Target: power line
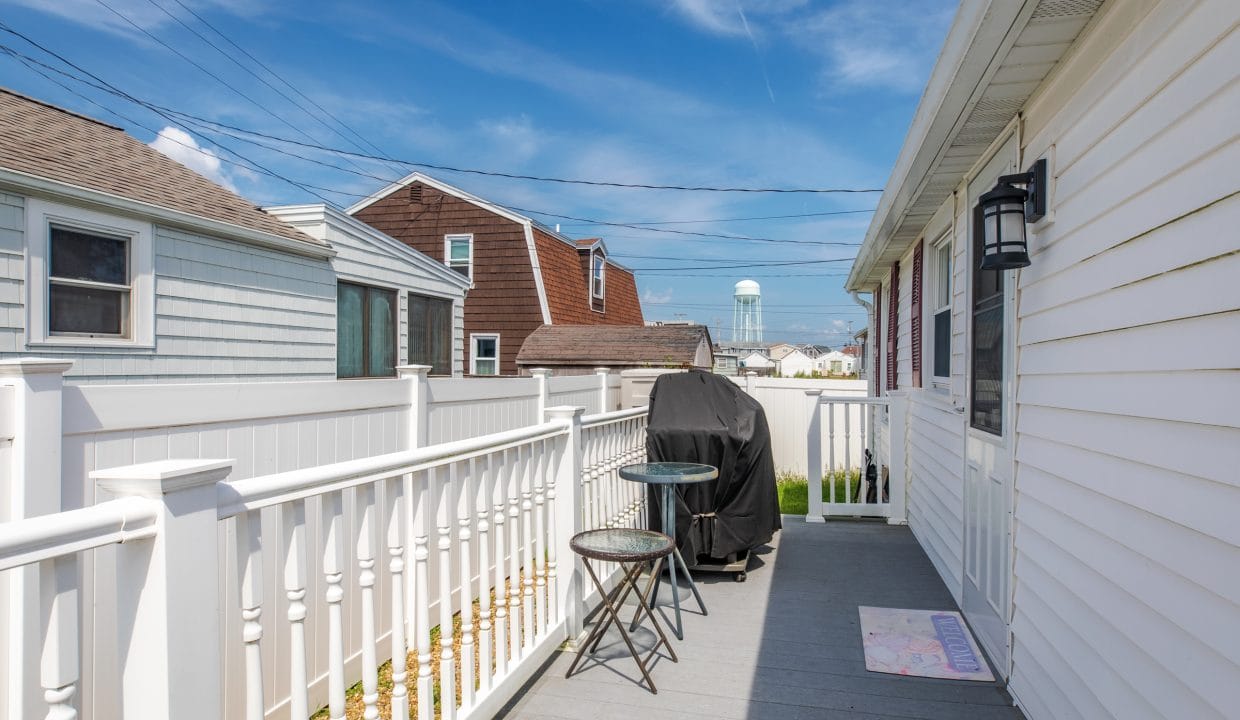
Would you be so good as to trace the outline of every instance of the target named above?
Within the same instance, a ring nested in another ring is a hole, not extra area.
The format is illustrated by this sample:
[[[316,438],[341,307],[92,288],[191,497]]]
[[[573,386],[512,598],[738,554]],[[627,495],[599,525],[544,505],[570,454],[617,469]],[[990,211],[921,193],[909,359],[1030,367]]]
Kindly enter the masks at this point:
[[[706,270],[715,269],[740,269],[756,267],[796,266],[843,262],[853,262],[854,258],[839,258],[835,259],[813,260],[778,261],[710,266],[699,266],[695,268],[678,267],[662,268],[657,267],[629,268],[635,272],[668,271],[682,271],[690,269]]]
[[[272,76],[278,80],[299,96],[304,99],[375,152],[382,153],[381,149],[376,145],[368,140],[348,124],[307,95],[286,79],[209,22],[180,0],[174,0],[174,2],[221,38],[239,51]],[[361,149],[358,144],[350,140],[351,144]],[[336,131],[341,137],[345,136]]]
[[[144,103],[126,93],[102,78],[76,64],[30,37],[16,30],[0,20],[0,30],[15,36],[91,78],[106,87],[111,92],[137,105],[147,107]],[[271,170],[223,144],[217,143],[218,146],[246,162],[243,166],[279,179],[312,195],[330,204],[329,200],[310,189],[312,186],[299,183]],[[155,111],[171,123],[180,127],[188,134],[192,134],[183,124],[163,113]],[[7,50],[16,53],[12,48],[5,46]],[[150,132],[154,131],[139,124]],[[186,144],[173,140],[182,146]],[[193,148],[202,154],[201,149]],[[20,53],[24,57],[29,57]]]
[[[573,179],[548,176],[537,176],[434,164],[419,161],[352,151],[312,142],[305,142],[194,116],[196,120],[215,126],[257,137],[339,155],[393,163],[414,167],[468,174],[552,183],[637,189],[737,193],[828,194],[838,193],[851,194],[881,193],[882,189],[830,188],[759,188],[668,185],[625,183],[601,180]]]
[[[595,225],[629,228],[649,232],[655,232],[697,237],[770,243],[804,244],[830,246],[844,246],[859,247],[861,243],[825,241],[778,239],[760,237],[729,235],[670,229],[645,227],[636,224],[595,220],[511,206],[507,206],[519,212],[580,221]]]
[[[730,218],[721,218],[689,220],[651,221],[633,221],[629,224],[621,224],[627,227],[634,225],[638,226],[684,224],[697,224],[781,219],[802,218],[865,213],[874,213],[874,209],[859,209],[855,210],[821,212],[765,216]],[[579,224],[563,224],[566,227],[604,225],[609,223],[605,221],[584,221]]]

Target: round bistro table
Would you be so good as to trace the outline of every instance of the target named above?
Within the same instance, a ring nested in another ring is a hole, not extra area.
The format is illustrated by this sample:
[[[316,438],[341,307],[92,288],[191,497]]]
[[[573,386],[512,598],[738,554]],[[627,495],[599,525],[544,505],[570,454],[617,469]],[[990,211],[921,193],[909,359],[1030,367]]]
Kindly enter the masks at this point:
[[[718,469],[713,466],[695,463],[663,462],[630,464],[620,468],[619,473],[622,478],[655,486],[661,489],[660,504],[663,532],[673,540],[673,552],[667,561],[676,622],[672,629],[678,639],[683,639],[683,627],[676,576],[679,565],[703,614],[707,613],[703,600],[675,543],[676,534],[675,511],[675,486],[709,481],[718,477]],[[654,604],[661,581],[661,574],[657,567],[643,596],[643,602],[648,596],[650,605]],[[635,615],[630,627],[631,631],[636,628],[639,616]]]
[[[645,601],[636,583],[645,562],[654,560],[656,574],[664,560],[672,553],[674,546],[671,537],[655,531],[629,528],[605,528],[578,533],[570,541],[570,546],[574,552],[582,557],[584,565],[602,598],[604,616],[600,618],[578,650],[575,658],[565,676],[570,678],[587,651],[593,655],[609,626],[614,622],[652,692],[657,694],[657,689],[648,671],[648,664],[660,646],[666,646],[673,662],[678,662],[677,656],[659,625],[657,618]],[[637,621],[643,609],[649,617],[659,639],[651,649],[644,661],[625,630],[619,611],[631,591],[637,595],[639,603]],[[619,563],[622,571],[622,580],[608,593],[590,564],[591,560]]]

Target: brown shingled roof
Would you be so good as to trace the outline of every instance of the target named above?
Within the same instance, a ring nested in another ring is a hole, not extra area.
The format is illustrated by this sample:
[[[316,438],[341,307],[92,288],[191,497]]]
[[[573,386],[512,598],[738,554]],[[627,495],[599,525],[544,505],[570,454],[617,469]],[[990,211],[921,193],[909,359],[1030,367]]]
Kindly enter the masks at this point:
[[[517,364],[529,367],[540,365],[576,365],[617,366],[624,365],[693,366],[698,348],[704,339],[709,344],[709,335],[706,326],[659,326],[543,325],[525,340],[517,357]]]
[[[547,300],[553,323],[621,325],[640,326],[644,322],[633,273],[609,262],[606,272],[604,312],[596,312],[591,309],[588,273],[588,260],[583,262],[582,256],[576,248],[535,227],[533,232]]]
[[[252,203],[189,169],[115,127],[0,88],[0,168],[7,169],[94,190],[297,241],[317,245],[324,244],[256,208]]]

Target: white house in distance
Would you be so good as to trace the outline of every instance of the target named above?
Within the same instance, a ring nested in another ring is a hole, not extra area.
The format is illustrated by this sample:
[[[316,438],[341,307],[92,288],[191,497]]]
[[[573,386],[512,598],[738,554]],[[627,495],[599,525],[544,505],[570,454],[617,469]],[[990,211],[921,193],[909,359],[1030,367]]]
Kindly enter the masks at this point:
[[[0,357],[41,356],[75,361],[67,376],[74,383],[205,382],[248,380],[318,380],[342,377],[395,375],[394,367],[411,359],[434,365],[441,374],[460,373],[460,306],[469,282],[395,241],[324,208],[281,211],[305,225],[304,233],[112,126],[0,88],[0,299]],[[420,340],[428,333],[427,318],[432,318],[435,340]]]
[[[741,356],[738,362],[738,367],[741,372],[752,371],[762,374],[771,374],[776,366],[776,362],[772,360],[765,354],[756,350]]]
[[[821,355],[813,361],[815,371],[825,375],[850,375],[854,373],[856,358],[846,353],[837,350]]]
[[[1240,173],[1240,31],[1240,4],[1230,0],[1039,1],[965,0],[955,19],[846,285],[850,291],[872,293],[873,372],[883,393],[907,396],[907,520],[1029,720],[1080,718],[1227,718],[1240,708],[1240,396]],[[1008,241],[1028,235],[1028,266],[982,270],[986,232],[979,202],[1006,175],[1022,175],[1045,160],[1046,180],[1017,176],[1010,184],[1036,193],[1002,225]],[[1183,353],[1149,352],[1155,347],[1183,347]]]
[[[795,377],[798,373],[806,376],[811,375],[816,369],[817,358],[810,355],[807,350],[800,348],[795,348],[785,354],[777,360],[777,375],[784,377]]]

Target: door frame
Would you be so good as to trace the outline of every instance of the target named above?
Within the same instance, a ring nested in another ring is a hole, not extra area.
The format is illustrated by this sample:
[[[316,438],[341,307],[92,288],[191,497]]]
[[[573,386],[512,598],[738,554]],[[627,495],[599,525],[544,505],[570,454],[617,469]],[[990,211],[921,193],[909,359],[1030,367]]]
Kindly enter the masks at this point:
[[[961,607],[963,613],[966,587],[970,581],[968,575],[968,474],[970,470],[970,444],[985,442],[1004,456],[998,459],[1008,476],[1004,503],[1007,516],[1006,559],[1003,570],[1006,582],[1004,616],[1000,618],[1005,627],[1003,657],[990,659],[1005,680],[1011,676],[1013,639],[1012,621],[1015,575],[1014,571],[1015,551],[1016,410],[1017,292],[1018,270],[1005,270],[1003,298],[1004,317],[1003,360],[1003,389],[1001,435],[997,436],[972,426],[972,366],[974,270],[975,265],[973,209],[978,199],[969,192],[970,187],[983,176],[986,167],[1002,156],[1007,156],[1007,164],[987,183],[991,185],[998,175],[1015,172],[1020,160],[1021,142],[1018,118],[1006,128],[985,151],[966,179],[964,185],[966,206],[962,213],[967,220],[965,257],[967,265],[965,276],[965,328],[966,346],[964,435],[962,488]]]

